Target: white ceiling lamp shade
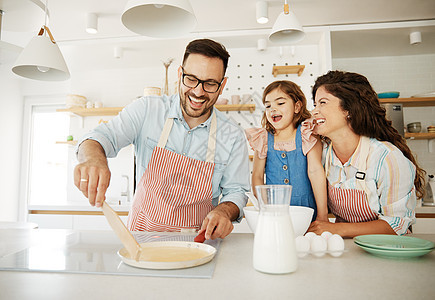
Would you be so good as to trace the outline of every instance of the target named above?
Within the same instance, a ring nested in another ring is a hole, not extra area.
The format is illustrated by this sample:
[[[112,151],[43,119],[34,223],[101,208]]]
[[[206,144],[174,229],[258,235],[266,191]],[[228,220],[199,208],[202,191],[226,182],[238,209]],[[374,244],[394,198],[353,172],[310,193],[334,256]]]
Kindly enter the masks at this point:
[[[257,1],[256,6],[256,19],[259,24],[265,24],[269,21],[268,16],[268,3],[265,1]]]
[[[86,17],[86,32],[92,34],[94,34],[98,33],[98,18],[96,14],[94,13],[88,13]]]
[[[20,76],[32,79],[46,81],[60,81],[69,79],[70,75],[68,68],[59,48],[47,26],[43,26],[36,37],[34,37],[21,53],[12,69],[14,73]],[[49,36],[44,35],[45,31]]]
[[[192,8],[188,0],[130,0],[127,4],[121,18],[123,24],[130,30],[138,34],[150,37],[161,38],[168,38],[181,36],[190,32],[195,28],[197,21]]]
[[[413,45],[417,45],[421,43],[422,41],[422,39],[421,32],[417,31],[413,32],[411,32],[410,35],[410,44]]]
[[[18,46],[1,40],[2,23],[3,17],[3,12],[0,8],[0,63],[10,62],[14,61],[23,48]]]
[[[48,15],[47,0],[45,7],[45,23],[41,28],[37,36],[33,37],[29,43],[21,53],[12,69],[13,72],[18,75],[26,78],[44,81],[61,81],[69,79],[70,74],[65,61],[60,50],[47,26],[47,19]]]
[[[274,43],[281,44],[295,44],[301,41],[305,37],[305,33],[300,23],[293,12],[289,11],[289,6],[286,0],[284,6],[284,11],[280,13],[275,23],[269,36],[269,40]]]

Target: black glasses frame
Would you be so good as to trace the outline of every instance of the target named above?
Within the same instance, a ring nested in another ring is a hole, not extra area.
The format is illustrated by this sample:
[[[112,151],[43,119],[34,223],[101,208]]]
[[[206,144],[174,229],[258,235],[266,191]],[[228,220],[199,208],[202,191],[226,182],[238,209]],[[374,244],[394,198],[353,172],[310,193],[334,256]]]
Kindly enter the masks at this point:
[[[191,74],[186,74],[183,67],[181,67],[182,69],[182,82],[186,87],[194,89],[195,88],[200,84],[202,85],[202,88],[205,92],[210,93],[215,93],[219,90],[221,86],[223,81],[224,81],[225,77],[220,81],[222,82],[218,82],[214,80],[201,80],[199,79],[195,76]],[[196,81],[197,79],[197,84],[194,86],[190,86],[186,85],[184,81],[186,76],[188,76],[193,77]],[[204,86],[204,83],[213,83],[218,84],[218,85],[215,91],[207,91]]]

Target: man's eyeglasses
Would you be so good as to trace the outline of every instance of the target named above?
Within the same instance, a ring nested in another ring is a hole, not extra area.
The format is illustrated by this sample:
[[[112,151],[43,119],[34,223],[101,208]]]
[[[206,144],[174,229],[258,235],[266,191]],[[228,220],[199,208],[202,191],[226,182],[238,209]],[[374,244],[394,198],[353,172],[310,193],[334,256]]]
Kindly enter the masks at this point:
[[[182,82],[186,87],[191,88],[195,88],[200,84],[202,84],[202,87],[204,91],[210,93],[214,93],[218,91],[225,77],[223,78],[221,82],[218,82],[214,80],[201,80],[196,77],[196,76],[184,73],[184,69],[182,66]]]

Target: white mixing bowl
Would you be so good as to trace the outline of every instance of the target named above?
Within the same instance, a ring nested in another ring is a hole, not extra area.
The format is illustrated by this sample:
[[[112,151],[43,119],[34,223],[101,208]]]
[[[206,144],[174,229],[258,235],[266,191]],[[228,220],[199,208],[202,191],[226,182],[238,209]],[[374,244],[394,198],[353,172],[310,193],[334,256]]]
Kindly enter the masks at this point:
[[[289,210],[295,234],[295,237],[305,234],[311,222],[312,217],[315,211],[312,208],[300,206],[289,206]],[[255,233],[256,228],[259,214],[259,211],[252,206],[248,206],[243,208],[244,214],[248,224],[251,230]]]

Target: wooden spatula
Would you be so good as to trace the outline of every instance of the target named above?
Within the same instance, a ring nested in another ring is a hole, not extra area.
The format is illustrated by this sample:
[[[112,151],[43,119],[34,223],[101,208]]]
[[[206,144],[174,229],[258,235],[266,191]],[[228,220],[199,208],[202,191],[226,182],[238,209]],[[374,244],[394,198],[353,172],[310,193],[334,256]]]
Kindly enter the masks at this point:
[[[132,259],[133,258],[138,262],[141,254],[141,247],[138,243],[114,210],[104,201],[102,206],[102,210],[108,222],[129,253]]]

